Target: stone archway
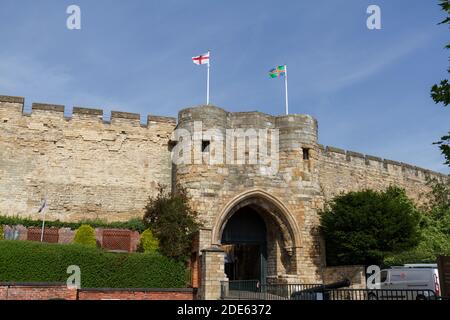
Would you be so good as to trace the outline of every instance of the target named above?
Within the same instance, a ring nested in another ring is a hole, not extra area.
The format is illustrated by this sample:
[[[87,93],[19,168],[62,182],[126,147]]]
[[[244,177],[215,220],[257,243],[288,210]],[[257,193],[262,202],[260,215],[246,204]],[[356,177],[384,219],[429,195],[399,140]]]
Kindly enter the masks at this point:
[[[266,240],[266,269],[261,271],[261,275],[265,273],[266,277],[275,277],[280,275],[297,274],[297,257],[300,244],[298,227],[294,219],[287,208],[277,199],[266,192],[259,190],[250,190],[239,195],[229,202],[222,210],[216,219],[212,232],[212,245],[222,246],[224,237],[224,232],[231,223],[236,224],[236,216],[239,215],[243,225],[245,222],[245,214],[255,213],[260,217],[264,224],[267,231]],[[227,245],[239,243],[248,244],[248,240],[239,239],[239,235],[234,234],[236,238],[234,241],[226,240]],[[262,241],[258,244],[262,247]]]
[[[239,280],[255,280],[265,284],[267,273],[267,226],[265,221],[258,212],[249,206],[245,206],[234,213],[227,222],[221,237],[222,248],[225,252],[225,273],[230,281]]]

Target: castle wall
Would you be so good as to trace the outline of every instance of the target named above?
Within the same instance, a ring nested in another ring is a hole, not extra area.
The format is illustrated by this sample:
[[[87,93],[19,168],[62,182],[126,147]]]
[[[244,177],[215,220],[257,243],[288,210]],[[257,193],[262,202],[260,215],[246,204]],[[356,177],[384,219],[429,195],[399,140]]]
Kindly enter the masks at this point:
[[[68,221],[99,218],[109,221],[126,220],[132,217],[142,217],[148,197],[155,194],[158,183],[171,185],[171,164],[168,146],[169,137],[175,126],[175,119],[149,116],[147,125],[141,125],[139,114],[116,112],[112,113],[110,122],[103,122],[103,110],[75,107],[71,118],[64,117],[64,106],[33,103],[31,115],[23,114],[24,98],[0,96],[0,214],[39,217],[37,213],[42,198],[47,197],[48,207],[47,218]]]
[[[404,188],[408,196],[414,200],[418,205],[422,204],[425,200],[425,196],[430,190],[426,183],[427,177],[441,179],[447,178],[448,176],[425,169],[417,167],[407,164],[350,151],[347,151],[332,147],[326,147],[319,145],[319,175],[320,185],[325,200],[329,200],[341,192],[358,191],[366,189],[384,190],[390,185],[395,185]]]
[[[268,281],[316,283],[326,279],[324,247],[319,230],[319,213],[325,201],[342,192],[370,189],[382,190],[392,184],[405,188],[408,195],[420,205],[429,189],[426,185],[427,177],[444,178],[448,176],[398,162],[317,144],[317,120],[307,115],[272,116],[258,112],[241,112],[231,113],[213,106],[194,107],[180,111],[178,125],[173,118],[148,116],[148,124],[142,125],[139,114],[112,112],[110,122],[103,121],[103,110],[75,107],[70,118],[64,117],[64,106],[38,103],[34,103],[30,114],[23,114],[24,98],[0,96],[0,215],[15,215],[40,218],[37,212],[42,199],[46,197],[48,203],[47,220],[77,221],[97,218],[109,221],[118,221],[142,216],[149,196],[156,195],[158,184],[170,186],[175,182],[187,189],[193,209],[197,211],[203,225],[199,237],[197,252],[220,245],[221,232],[234,211],[247,206],[257,210],[269,228],[266,236],[268,256],[267,263]],[[170,150],[178,151],[172,140],[178,140],[178,146],[184,142],[173,135],[174,128],[193,134],[188,151],[183,150],[182,154],[191,156],[191,162],[172,164]],[[228,144],[228,130],[239,130],[248,133],[268,129],[266,147],[248,138]],[[222,277],[223,269],[211,274],[215,281]],[[275,142],[279,143],[275,162],[273,155]],[[257,164],[249,161],[256,152]],[[223,152],[225,157],[222,161],[215,156]],[[215,141],[219,132],[225,141]],[[209,148],[202,150],[206,141],[210,142]],[[241,151],[245,161],[237,159]],[[274,137],[270,130],[277,131]],[[266,157],[269,162],[260,161]]]

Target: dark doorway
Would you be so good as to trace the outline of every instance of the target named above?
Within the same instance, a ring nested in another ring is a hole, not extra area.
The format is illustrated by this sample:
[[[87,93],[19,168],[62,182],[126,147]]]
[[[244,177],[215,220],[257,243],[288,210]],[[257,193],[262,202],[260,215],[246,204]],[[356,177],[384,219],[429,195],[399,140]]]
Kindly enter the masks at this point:
[[[238,210],[228,221],[223,232],[221,242],[226,253],[225,262],[225,272],[229,280],[257,280],[265,284],[267,272],[267,262],[266,226],[264,221],[256,211],[250,207],[245,207]]]

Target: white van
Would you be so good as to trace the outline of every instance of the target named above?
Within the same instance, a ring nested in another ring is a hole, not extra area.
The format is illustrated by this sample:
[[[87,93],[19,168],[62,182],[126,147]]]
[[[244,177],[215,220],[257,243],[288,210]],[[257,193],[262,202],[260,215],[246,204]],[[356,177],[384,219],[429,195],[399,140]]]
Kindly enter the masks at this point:
[[[394,300],[424,300],[436,297],[440,295],[439,275],[438,274],[437,264],[405,264],[404,266],[394,267],[390,269],[384,269],[380,271],[380,282],[378,288],[382,290],[369,292],[368,298],[372,300]]]

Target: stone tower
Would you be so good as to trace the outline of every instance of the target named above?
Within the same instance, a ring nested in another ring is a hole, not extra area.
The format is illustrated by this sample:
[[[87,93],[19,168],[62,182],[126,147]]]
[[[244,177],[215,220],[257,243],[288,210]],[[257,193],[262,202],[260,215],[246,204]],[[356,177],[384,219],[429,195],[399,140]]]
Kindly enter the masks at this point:
[[[317,231],[318,220],[317,211],[322,201],[319,182],[318,167],[317,120],[307,115],[272,116],[258,112],[229,112],[213,106],[204,106],[180,110],[177,129],[174,138],[177,142],[174,153],[181,156],[174,168],[174,181],[188,191],[193,206],[203,224],[199,237],[198,252],[206,254],[211,247],[216,249],[225,244],[236,245],[249,257],[259,241],[264,248],[259,261],[239,262],[248,264],[237,268],[249,268],[253,265],[258,265],[259,271],[255,273],[261,281],[314,283],[321,282],[321,253]],[[245,218],[252,216],[261,218],[264,235],[258,235],[259,231],[254,229],[255,223]],[[245,270],[234,270],[230,275],[238,280],[245,276]],[[236,227],[225,229],[232,218]],[[224,272],[222,267],[215,276],[218,280]],[[244,247],[246,243],[253,244],[253,249]],[[223,266],[224,261],[218,261],[216,266]]]

